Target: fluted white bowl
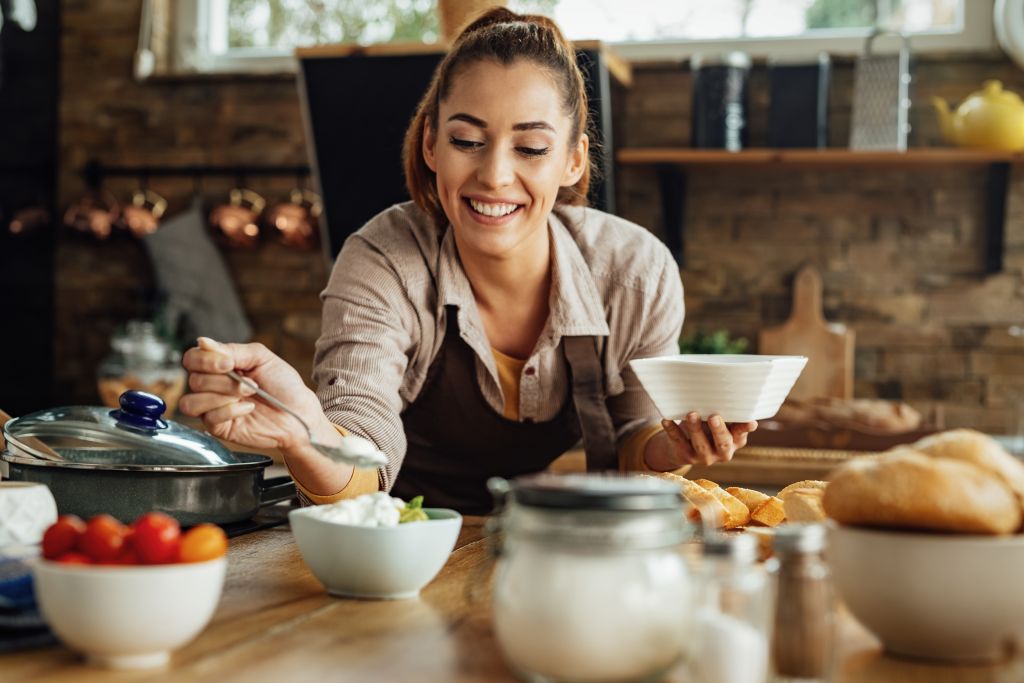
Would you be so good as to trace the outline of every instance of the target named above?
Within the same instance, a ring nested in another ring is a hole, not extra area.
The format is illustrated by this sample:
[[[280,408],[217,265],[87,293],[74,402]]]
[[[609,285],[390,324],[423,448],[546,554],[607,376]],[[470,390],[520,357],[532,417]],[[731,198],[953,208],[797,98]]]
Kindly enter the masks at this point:
[[[717,413],[727,422],[742,422],[769,418],[776,413],[795,383],[807,362],[805,356],[782,356],[743,354],[682,354],[678,355],[631,360],[630,365],[644,388],[664,418],[679,420],[694,410],[704,418]]]

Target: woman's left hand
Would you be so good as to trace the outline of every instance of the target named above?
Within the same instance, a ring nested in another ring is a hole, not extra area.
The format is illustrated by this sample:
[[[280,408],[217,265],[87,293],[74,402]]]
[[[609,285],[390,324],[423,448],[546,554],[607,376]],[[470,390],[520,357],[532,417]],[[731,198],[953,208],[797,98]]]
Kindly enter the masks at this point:
[[[747,444],[747,435],[757,429],[757,421],[727,424],[719,415],[711,415],[705,423],[697,412],[690,412],[683,421],[662,420],[662,425],[673,448],[673,453],[681,465],[692,464],[710,465],[720,461],[723,462],[731,460],[735,452]]]

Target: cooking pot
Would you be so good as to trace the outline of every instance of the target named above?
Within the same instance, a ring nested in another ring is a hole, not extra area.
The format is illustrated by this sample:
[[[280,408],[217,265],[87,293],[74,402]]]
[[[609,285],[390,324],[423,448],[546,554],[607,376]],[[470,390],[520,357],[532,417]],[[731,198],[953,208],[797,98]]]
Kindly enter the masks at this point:
[[[105,512],[129,524],[146,511],[159,510],[171,515],[185,526],[206,522],[223,524],[250,519],[261,507],[295,497],[295,485],[289,477],[264,479],[264,470],[273,460],[263,455],[231,452],[212,436],[162,418],[166,404],[157,396],[139,391],[125,391],[120,398],[120,409],[83,406],[62,407],[36,412],[8,421],[2,428],[7,447],[0,455],[0,474],[7,479],[42,483],[49,487],[61,514],[74,514],[86,518]]]

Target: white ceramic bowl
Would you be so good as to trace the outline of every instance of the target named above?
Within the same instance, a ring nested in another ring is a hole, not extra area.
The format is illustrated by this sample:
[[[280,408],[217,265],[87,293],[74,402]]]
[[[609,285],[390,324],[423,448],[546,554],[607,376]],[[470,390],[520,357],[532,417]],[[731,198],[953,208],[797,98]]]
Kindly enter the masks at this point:
[[[226,558],[203,562],[145,566],[100,566],[64,564],[40,559],[33,565],[36,596],[43,616],[57,636],[69,647],[82,653],[93,663],[116,668],[140,668],[162,666],[168,662],[171,652],[193,639],[208,623],[218,604],[225,576]]]
[[[289,521],[302,557],[315,577],[323,583],[329,593],[335,596],[383,599],[398,599],[414,597],[433,579],[445,564],[457,540],[462,522],[462,515],[452,510],[437,508],[423,508],[430,519],[388,527],[370,527],[350,525],[319,519],[308,514],[312,508],[302,508],[289,512]]]
[[[679,420],[693,410],[705,418],[718,413],[726,422],[740,422],[770,418],[776,413],[795,383],[808,359],[803,356],[779,356],[736,354],[683,354],[671,356],[631,360],[630,366],[664,418]]]
[[[1024,643],[1024,591],[1020,590],[1020,576],[1024,566],[1024,536],[984,536],[918,533],[848,527],[829,523],[828,559],[838,594],[856,618],[880,639],[887,650],[893,653],[936,660],[979,663],[1000,660]]]

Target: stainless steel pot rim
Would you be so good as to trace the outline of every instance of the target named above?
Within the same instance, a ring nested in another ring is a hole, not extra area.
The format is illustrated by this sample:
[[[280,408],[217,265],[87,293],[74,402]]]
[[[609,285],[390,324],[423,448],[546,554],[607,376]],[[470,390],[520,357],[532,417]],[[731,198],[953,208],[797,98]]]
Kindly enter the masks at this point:
[[[168,465],[122,464],[118,465],[103,463],[79,463],[64,461],[56,461],[21,453],[16,453],[6,450],[0,453],[0,459],[9,463],[32,466],[51,467],[63,469],[141,472],[166,473],[212,473],[233,472],[264,468],[273,463],[273,459],[264,455],[245,453],[235,453],[240,462],[218,465]]]

